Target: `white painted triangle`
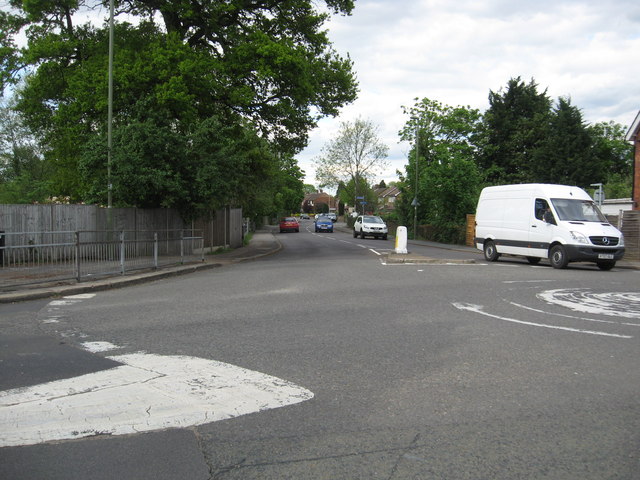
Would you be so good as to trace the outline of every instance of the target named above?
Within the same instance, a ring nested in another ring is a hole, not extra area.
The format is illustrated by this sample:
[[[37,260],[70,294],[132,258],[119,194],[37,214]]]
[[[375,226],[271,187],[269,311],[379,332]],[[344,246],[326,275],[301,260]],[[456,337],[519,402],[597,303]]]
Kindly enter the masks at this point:
[[[293,404],[313,398],[313,392],[278,378],[225,363],[189,356],[164,356],[142,353],[108,357],[124,365],[107,370],[29,387],[0,392],[0,447],[24,445],[103,434],[117,435],[171,428],[184,428]]]

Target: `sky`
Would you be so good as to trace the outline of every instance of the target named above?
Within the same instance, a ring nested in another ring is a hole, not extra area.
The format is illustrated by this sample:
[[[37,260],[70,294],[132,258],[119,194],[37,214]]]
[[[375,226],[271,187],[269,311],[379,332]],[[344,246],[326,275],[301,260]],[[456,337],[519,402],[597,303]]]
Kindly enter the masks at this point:
[[[428,98],[450,106],[469,106],[486,112],[490,90],[496,92],[505,87],[509,79],[519,77],[527,84],[532,78],[538,85],[539,93],[546,89],[549,98],[569,97],[572,104],[580,109],[586,123],[614,121],[628,128],[640,110],[640,0],[456,0],[355,0],[355,8],[351,16],[334,16],[326,25],[334,49],[342,56],[349,55],[353,62],[360,92],[357,100],[343,108],[339,117],[322,119],[310,135],[309,146],[297,156],[299,165],[306,174],[305,183],[317,186],[314,161],[328,142],[337,135],[342,122],[361,118],[369,120],[377,126],[379,138],[389,147],[388,165],[375,181],[397,181],[396,170],[404,171],[410,146],[407,142],[399,143],[399,133],[407,119],[401,108],[414,106],[416,99]]]

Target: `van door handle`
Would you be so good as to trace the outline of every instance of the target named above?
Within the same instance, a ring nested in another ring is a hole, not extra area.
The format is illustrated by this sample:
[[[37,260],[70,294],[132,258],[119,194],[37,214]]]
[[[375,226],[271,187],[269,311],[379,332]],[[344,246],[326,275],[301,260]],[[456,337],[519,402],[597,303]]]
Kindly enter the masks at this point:
[[[532,228],[537,228],[537,225],[533,224],[535,225],[531,225]]]

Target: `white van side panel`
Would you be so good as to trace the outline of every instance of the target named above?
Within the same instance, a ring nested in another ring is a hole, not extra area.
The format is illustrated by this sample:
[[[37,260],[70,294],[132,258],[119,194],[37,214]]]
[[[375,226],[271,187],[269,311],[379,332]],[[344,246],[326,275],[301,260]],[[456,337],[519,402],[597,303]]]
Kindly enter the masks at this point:
[[[499,230],[498,238],[509,239],[513,242],[507,245],[498,243],[496,246],[499,253],[517,254],[522,255],[526,254],[524,246],[528,240],[529,219],[530,215],[529,213],[531,202],[530,198],[511,198],[507,201],[503,200],[502,207],[504,212],[502,226]]]
[[[528,257],[548,258],[550,246],[556,243],[564,245],[572,261],[598,261],[604,259],[620,259],[624,254],[624,245],[617,246],[618,239],[622,240],[622,235],[617,229],[607,223],[572,221],[562,221],[554,207],[553,199],[566,199],[592,201],[591,197],[582,189],[573,186],[542,184],[523,184],[488,187],[483,190],[480,196],[476,213],[476,247],[482,250],[486,241],[492,241],[497,252]],[[545,200],[552,210],[558,224],[553,225],[535,216],[536,199]],[[591,244],[588,238],[611,240],[615,243],[610,247],[602,243]],[[577,243],[571,231],[581,232],[587,238],[587,242]]]

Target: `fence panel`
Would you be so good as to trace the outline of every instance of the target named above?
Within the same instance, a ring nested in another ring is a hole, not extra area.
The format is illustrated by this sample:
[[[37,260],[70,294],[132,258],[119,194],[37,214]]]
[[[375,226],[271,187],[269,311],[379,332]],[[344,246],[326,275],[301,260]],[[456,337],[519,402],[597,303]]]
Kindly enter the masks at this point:
[[[9,289],[27,285],[74,279],[78,282],[110,275],[121,275],[138,270],[154,268],[204,260],[203,253],[203,239],[200,232],[192,230],[134,231],[106,231],[3,233],[4,247],[0,241],[0,289]]]

